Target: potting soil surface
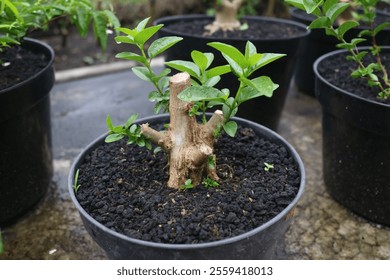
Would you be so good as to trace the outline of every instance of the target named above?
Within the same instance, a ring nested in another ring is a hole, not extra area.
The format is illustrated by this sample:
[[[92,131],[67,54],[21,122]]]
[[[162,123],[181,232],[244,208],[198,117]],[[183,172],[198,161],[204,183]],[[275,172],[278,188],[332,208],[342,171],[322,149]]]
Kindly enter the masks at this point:
[[[79,170],[77,198],[84,209],[96,220],[110,229],[133,238],[160,243],[184,244],[192,244],[215,241],[232,237],[245,233],[269,221],[287,207],[297,195],[301,180],[298,164],[282,145],[257,137],[252,129],[240,127],[235,138],[222,134],[215,146],[215,152],[217,160],[217,172],[220,179],[220,187],[208,187],[204,184],[185,190],[179,190],[167,187],[168,176],[167,157],[164,152],[154,153],[150,150],[133,145],[127,145],[125,140],[113,143],[104,143],[91,152],[85,159]],[[273,165],[267,172],[265,163]]]

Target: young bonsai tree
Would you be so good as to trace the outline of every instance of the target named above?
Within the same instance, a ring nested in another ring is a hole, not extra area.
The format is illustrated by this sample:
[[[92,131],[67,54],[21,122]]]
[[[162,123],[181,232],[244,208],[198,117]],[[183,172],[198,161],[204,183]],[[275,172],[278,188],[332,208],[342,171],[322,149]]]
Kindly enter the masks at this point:
[[[29,31],[48,28],[48,24],[55,19],[62,17],[68,17],[71,23],[76,25],[81,36],[86,36],[89,30],[92,23],[94,33],[101,45],[103,50],[106,50],[107,40],[107,28],[115,28],[120,26],[119,21],[111,10],[99,10],[95,8],[91,0],[80,0],[76,1],[70,0],[42,0],[38,1],[34,0],[0,0],[0,14],[1,18],[0,29],[0,51],[6,47],[20,44],[21,40],[26,36]]]
[[[112,142],[127,137],[129,143],[133,143],[150,148],[152,142],[168,154],[169,166],[169,177],[168,186],[174,188],[180,188],[184,186],[196,186],[204,180],[218,181],[216,170],[216,157],[214,153],[214,142],[220,134],[222,129],[229,135],[233,137],[237,129],[237,124],[230,119],[237,113],[239,105],[247,101],[260,96],[271,97],[278,85],[274,84],[270,78],[265,76],[249,78],[256,70],[285,55],[282,54],[258,53],[255,47],[251,42],[247,42],[245,52],[241,52],[233,46],[217,42],[207,44],[221,52],[228,64],[214,67],[210,67],[214,58],[213,53],[203,53],[195,50],[191,53],[192,61],[184,61],[178,60],[167,62],[166,65],[181,72],[169,78],[170,69],[165,69],[160,73],[155,73],[151,67],[152,60],[183,38],[177,37],[166,37],[160,38],[151,43],[149,48],[145,49],[145,44],[163,25],[147,27],[148,18],[141,21],[135,29],[119,28],[125,35],[116,37],[117,43],[124,43],[137,46],[140,53],[126,52],[119,53],[116,57],[135,61],[143,65],[131,68],[135,75],[155,86],[155,91],[149,92],[149,99],[156,102],[155,109],[156,114],[162,110],[170,113],[170,122],[166,131],[157,131],[146,124],[139,125],[133,124],[138,115],[132,115],[124,125],[114,126],[109,115],[106,122],[110,133],[106,138],[106,142]],[[235,95],[231,95],[228,89],[219,90],[213,87],[218,83],[222,74],[233,72],[241,83]],[[206,110],[217,105],[222,106],[222,110],[216,110],[207,121]]]
[[[381,99],[386,99],[390,97],[390,80],[386,69],[382,62],[380,54],[382,49],[377,43],[376,38],[377,34],[385,28],[390,26],[390,22],[385,22],[375,27],[374,21],[376,16],[376,8],[379,0],[290,0],[284,0],[288,3],[316,17],[307,28],[313,29],[318,28],[324,29],[327,35],[335,37],[340,42],[336,47],[347,50],[350,54],[345,58],[356,63],[357,69],[352,71],[351,76],[355,78],[361,78],[366,80],[369,86],[378,88],[378,97]],[[374,62],[367,63],[363,58],[370,52],[359,50],[358,45],[366,40],[364,36],[369,37],[372,43],[370,49],[371,55],[375,58]],[[347,42],[346,33],[350,30],[360,25],[360,22],[364,22],[367,28],[360,32],[359,36]],[[344,15],[346,10],[350,10],[352,17]],[[353,12],[358,8],[362,9],[362,13]]]
[[[215,14],[215,18],[214,22],[206,26],[205,25],[206,34],[210,35],[214,33],[219,30],[228,31],[240,30],[241,24],[237,18],[238,14],[238,10],[240,9],[243,0],[216,0]]]

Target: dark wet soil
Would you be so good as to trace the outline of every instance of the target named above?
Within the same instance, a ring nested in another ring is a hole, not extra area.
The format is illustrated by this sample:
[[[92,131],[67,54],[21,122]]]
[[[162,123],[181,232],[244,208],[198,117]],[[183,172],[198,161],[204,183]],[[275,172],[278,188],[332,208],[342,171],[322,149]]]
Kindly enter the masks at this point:
[[[162,152],[155,154],[145,149],[119,142],[104,145],[99,147],[90,154],[80,168],[79,182],[81,186],[77,193],[77,198],[84,209],[96,220],[111,229],[134,238],[163,243],[188,244],[207,242],[232,237],[246,232],[267,222],[287,207],[297,194],[300,182],[300,175],[297,165],[284,147],[259,138],[250,129],[242,128],[236,138],[222,136],[216,146],[217,170],[220,180],[220,187],[207,187],[203,185],[187,190],[175,190],[167,187],[167,156]],[[266,163],[274,165],[268,172],[264,169]]]

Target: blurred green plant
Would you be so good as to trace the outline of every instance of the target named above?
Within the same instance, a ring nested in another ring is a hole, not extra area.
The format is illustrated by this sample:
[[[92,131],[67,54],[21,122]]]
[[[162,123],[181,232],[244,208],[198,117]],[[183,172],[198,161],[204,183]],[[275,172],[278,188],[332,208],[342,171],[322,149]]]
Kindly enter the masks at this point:
[[[3,244],[2,237],[1,228],[0,230],[0,256],[3,252]]]
[[[112,10],[108,9],[100,10],[96,8],[91,0],[26,0],[20,1],[0,0],[0,15],[1,19],[0,28],[0,51],[5,48],[16,44],[20,44],[21,40],[32,30],[43,29],[47,29],[50,22],[57,18],[68,17],[71,23],[77,26],[78,31],[82,37],[86,36],[92,24],[93,31],[103,50],[105,50],[107,45],[107,28],[116,28],[121,25]]]
[[[288,3],[314,16],[314,19],[308,27],[310,29],[324,29],[327,35],[336,38],[340,43],[336,46],[349,52],[345,59],[356,62],[357,68],[351,71],[351,77],[365,79],[370,87],[374,87],[378,89],[378,97],[381,99],[386,99],[390,97],[390,80],[386,69],[382,62],[380,54],[382,49],[377,43],[376,38],[377,34],[385,28],[390,27],[390,22],[385,22],[375,27],[376,9],[377,5],[381,0],[292,0],[284,0]],[[362,27],[362,30],[357,37],[347,41],[347,32],[360,25],[362,21],[367,28]],[[372,43],[369,51],[362,50],[358,48],[359,44],[367,40],[364,36],[370,38]],[[369,63],[364,61],[364,59],[370,52],[376,61]],[[344,16],[345,11],[351,10],[352,19],[349,15]],[[361,13],[354,12],[357,8],[361,9]],[[383,2],[390,3],[390,0],[382,0]]]

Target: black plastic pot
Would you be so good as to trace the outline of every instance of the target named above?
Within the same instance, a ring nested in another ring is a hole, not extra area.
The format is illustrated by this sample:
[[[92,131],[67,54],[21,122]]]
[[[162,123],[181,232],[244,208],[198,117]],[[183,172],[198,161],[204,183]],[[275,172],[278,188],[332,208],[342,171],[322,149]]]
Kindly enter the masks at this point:
[[[33,52],[44,53],[49,59],[47,66],[38,73],[16,85],[0,91],[0,178],[0,225],[11,223],[24,214],[40,201],[46,192],[51,180],[53,171],[52,166],[50,113],[50,100],[49,93],[54,83],[54,70],[52,65],[54,60],[54,51],[47,45],[34,39],[26,39],[21,46]]]
[[[365,99],[335,86],[324,79],[318,71],[318,66],[329,57],[346,52],[342,51],[334,51],[319,58],[314,65],[316,77],[316,95],[322,107],[323,145],[323,165],[324,179],[327,190],[334,199],[357,214],[375,222],[390,226],[390,209],[389,205],[390,197],[390,106],[378,102]],[[386,47],[383,51],[389,53],[390,48]]]
[[[72,165],[68,179],[68,186],[71,198],[77,209],[87,230],[92,237],[104,250],[109,258],[116,259],[271,259],[276,257],[277,249],[277,245],[281,243],[284,234],[291,222],[291,212],[304,192],[305,176],[305,172],[303,164],[299,156],[292,146],[274,132],[258,124],[241,119],[235,118],[238,123],[251,128],[260,136],[283,145],[299,166],[301,179],[298,193],[294,200],[280,213],[268,222],[253,230],[235,237],[218,241],[200,244],[166,244],[144,241],[132,238],[118,233],[104,226],[92,218],[82,207],[79,203],[76,197],[73,189],[75,172],[83,162],[83,159],[93,150],[104,142],[105,135],[101,136],[89,145],[77,158]],[[137,123],[166,123],[170,120],[168,115],[155,116],[138,120]]]
[[[296,86],[304,93],[314,97],[315,83],[315,75],[313,69],[313,65],[317,58],[324,54],[337,50],[336,45],[340,42],[333,37],[326,35],[324,30],[320,29],[312,29],[310,34],[306,37],[302,48],[304,55],[297,61],[296,66],[294,79]],[[314,18],[314,17],[296,8],[290,10],[291,19],[308,26]],[[390,45],[390,28],[382,30],[378,35],[376,39],[379,45]],[[360,26],[351,30],[346,35],[346,40],[349,41],[353,38],[357,38],[362,29]],[[390,19],[390,15],[377,11],[378,14]],[[370,40],[365,41],[359,45],[362,46],[371,44]]]
[[[281,23],[296,27],[301,29],[301,33],[288,38],[269,39],[265,38],[258,38],[250,39],[260,53],[282,53],[288,55],[268,65],[256,72],[253,76],[267,75],[276,83],[280,86],[274,93],[272,98],[261,97],[241,105],[237,116],[254,121],[274,130],[277,129],[293,73],[296,60],[300,54],[301,44],[309,32],[304,25],[289,20],[256,16],[242,17],[249,22],[249,29],[251,21],[260,21],[264,24],[271,23]],[[226,38],[198,36],[193,34],[179,33],[170,29],[169,25],[177,22],[202,20],[207,19],[212,20],[213,17],[202,15],[185,15],[183,16],[173,16],[161,18],[155,21],[156,24],[164,24],[164,27],[158,33],[160,37],[167,36],[179,36],[184,38],[184,40],[175,45],[167,51],[166,56],[167,61],[179,59],[184,60],[191,61],[191,51],[195,50],[214,53],[215,60],[215,65],[222,65],[227,63],[220,53],[207,45],[207,43],[216,41],[226,43],[234,46],[244,53],[247,40],[238,38]],[[229,88],[233,93],[238,87],[237,78],[230,74],[220,76],[222,78],[217,87],[222,88]]]

